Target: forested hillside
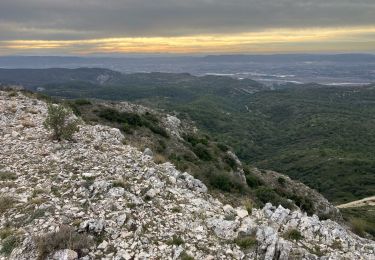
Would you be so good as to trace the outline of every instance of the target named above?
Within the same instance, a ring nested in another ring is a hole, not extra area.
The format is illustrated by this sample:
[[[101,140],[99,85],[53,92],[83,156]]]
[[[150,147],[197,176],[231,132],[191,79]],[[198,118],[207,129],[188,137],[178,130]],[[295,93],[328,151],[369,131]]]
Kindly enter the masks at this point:
[[[29,85],[30,88],[43,87],[45,94],[70,98],[95,98],[115,100],[129,100],[172,111],[177,111],[180,117],[186,117],[195,121],[199,127],[217,139],[232,146],[239,157],[248,163],[261,168],[279,171],[304,182],[324,194],[330,200],[339,203],[345,202],[373,195],[375,184],[375,117],[375,87],[346,87],[322,86],[314,84],[302,85],[288,85],[276,90],[271,90],[254,81],[215,76],[197,77],[187,74],[139,73],[137,74],[121,75],[117,74],[101,84],[96,83],[92,80],[78,79],[62,82],[48,82]],[[106,73],[99,70],[96,78]]]

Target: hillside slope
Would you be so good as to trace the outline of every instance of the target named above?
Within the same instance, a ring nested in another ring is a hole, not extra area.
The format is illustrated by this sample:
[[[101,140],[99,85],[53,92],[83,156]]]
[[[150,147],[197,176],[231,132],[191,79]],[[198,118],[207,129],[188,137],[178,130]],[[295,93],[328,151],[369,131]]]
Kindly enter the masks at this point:
[[[49,134],[42,126],[47,110],[45,102],[18,94],[0,93],[0,143],[2,147],[0,154],[1,167],[0,208],[1,253],[4,259],[43,259],[48,256],[57,259],[93,259],[97,258],[108,259],[263,259],[316,259],[326,255],[333,259],[371,259],[375,252],[375,243],[357,236],[331,220],[320,221],[316,216],[309,217],[298,211],[292,211],[268,204],[262,209],[253,209],[251,214],[243,208],[233,208],[218,201],[208,194],[206,186],[188,174],[178,171],[171,163],[155,164],[152,157],[130,146],[122,144],[124,137],[119,130],[99,125],[92,126],[82,123],[72,142],[61,142],[51,141]]]
[[[179,112],[179,117],[186,117],[194,120],[199,128],[217,139],[230,145],[241,159],[247,163],[265,169],[271,169],[285,174],[306,184],[320,192],[331,201],[339,204],[373,196],[375,177],[374,173],[375,165],[373,157],[375,150],[375,122],[374,118],[375,106],[375,86],[351,87],[323,86],[315,84],[295,85],[288,85],[272,91],[250,80],[237,80],[226,77],[196,77],[186,74],[141,73],[123,76],[120,80],[99,85],[88,82],[69,82],[43,85],[43,93],[50,95],[71,98],[96,98],[114,100],[125,100],[142,103],[151,106]]]

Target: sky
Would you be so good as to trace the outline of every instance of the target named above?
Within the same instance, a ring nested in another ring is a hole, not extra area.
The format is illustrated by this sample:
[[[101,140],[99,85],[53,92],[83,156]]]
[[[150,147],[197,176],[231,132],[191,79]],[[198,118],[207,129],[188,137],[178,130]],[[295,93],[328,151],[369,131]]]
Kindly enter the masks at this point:
[[[72,55],[151,53],[186,54],[253,53],[265,54],[272,53],[316,53],[375,52],[375,0],[0,0],[0,55],[22,54],[27,55]]]

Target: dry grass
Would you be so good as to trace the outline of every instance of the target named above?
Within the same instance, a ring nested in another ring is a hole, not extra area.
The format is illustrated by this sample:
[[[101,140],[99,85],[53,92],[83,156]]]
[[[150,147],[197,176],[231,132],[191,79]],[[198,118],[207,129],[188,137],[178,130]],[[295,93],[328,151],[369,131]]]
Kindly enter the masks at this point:
[[[0,214],[4,214],[8,209],[12,208],[15,202],[16,202],[15,199],[9,196],[5,195],[0,195]]]
[[[35,238],[39,256],[39,260],[44,259],[49,254],[57,250],[64,249],[70,249],[76,251],[80,257],[82,253],[82,249],[90,248],[93,244],[93,239],[86,234],[80,234],[75,231],[72,227],[68,226],[61,226],[59,231],[46,234],[46,235]]]
[[[166,157],[160,154],[156,154],[154,157],[154,162],[157,164],[162,164],[166,162],[168,160],[165,158]]]

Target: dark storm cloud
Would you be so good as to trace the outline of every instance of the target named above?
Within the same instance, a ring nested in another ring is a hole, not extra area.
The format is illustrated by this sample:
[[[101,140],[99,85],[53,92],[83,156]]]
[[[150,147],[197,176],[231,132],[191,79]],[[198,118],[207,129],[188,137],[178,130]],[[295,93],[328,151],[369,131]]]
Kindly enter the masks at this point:
[[[262,30],[269,28],[292,27],[311,27],[360,26],[375,25],[375,0],[370,0],[0,0],[0,40],[31,39],[57,40],[64,39],[82,39],[106,37],[157,36],[174,36],[195,34],[244,32]]]

